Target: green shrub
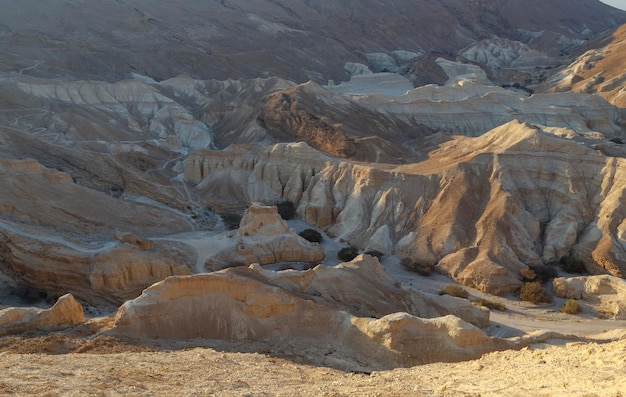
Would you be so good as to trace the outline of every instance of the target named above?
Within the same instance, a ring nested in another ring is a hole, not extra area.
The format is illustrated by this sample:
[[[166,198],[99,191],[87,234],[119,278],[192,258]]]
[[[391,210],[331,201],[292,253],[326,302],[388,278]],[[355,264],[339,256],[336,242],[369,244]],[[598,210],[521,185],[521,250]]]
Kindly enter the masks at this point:
[[[584,262],[574,256],[569,255],[561,258],[559,262],[560,266],[565,272],[572,273],[576,273],[580,274],[582,273],[586,273],[586,268]]]
[[[295,207],[293,202],[289,201],[284,201],[282,202],[281,202],[276,205],[278,213],[284,220],[288,220],[292,219],[295,215]]]
[[[522,285],[519,296],[521,300],[530,302],[535,304],[544,303],[552,303],[552,296],[544,289],[539,281],[535,281],[533,282],[527,282]]]
[[[447,285],[439,291],[439,295],[448,295],[456,297],[461,298],[467,299],[469,297],[469,293],[462,287],[458,285],[452,284],[448,284],[450,285]]]
[[[306,229],[299,233],[299,235],[310,242],[322,243],[323,239],[321,233],[316,230],[312,229]]]
[[[559,310],[562,313],[572,314],[576,314],[581,313],[582,309],[579,303],[574,299],[568,299],[564,304]]]
[[[337,256],[341,261],[348,262],[352,260],[357,256],[359,252],[358,248],[357,248],[353,246],[343,247],[338,253]]]
[[[369,255],[376,258],[381,259],[384,255],[383,253],[377,250],[368,250],[370,251],[366,251],[365,254]]]
[[[488,308],[492,310],[505,311],[507,310],[506,306],[503,304],[495,301],[491,301],[483,298],[471,302],[479,306],[483,306]]]
[[[407,271],[418,273],[420,275],[425,277],[430,276],[433,270],[435,265],[431,263],[420,261],[415,260],[411,258],[403,258],[400,263]]]
[[[241,214],[235,213],[225,213],[220,215],[225,226],[228,230],[234,230],[239,228],[241,220],[243,216]]]

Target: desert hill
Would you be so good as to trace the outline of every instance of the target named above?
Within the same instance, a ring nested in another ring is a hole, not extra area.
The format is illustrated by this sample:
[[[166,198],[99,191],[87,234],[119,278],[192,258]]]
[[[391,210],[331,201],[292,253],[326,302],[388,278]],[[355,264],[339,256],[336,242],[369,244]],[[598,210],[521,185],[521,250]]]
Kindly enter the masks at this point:
[[[626,60],[624,48],[626,44],[626,26],[622,26],[602,41],[600,48],[588,50],[573,63],[553,77],[551,83],[553,91],[561,91],[565,90],[579,92],[596,93],[615,105],[622,108],[626,107],[626,101],[623,87],[626,78],[623,65]]]

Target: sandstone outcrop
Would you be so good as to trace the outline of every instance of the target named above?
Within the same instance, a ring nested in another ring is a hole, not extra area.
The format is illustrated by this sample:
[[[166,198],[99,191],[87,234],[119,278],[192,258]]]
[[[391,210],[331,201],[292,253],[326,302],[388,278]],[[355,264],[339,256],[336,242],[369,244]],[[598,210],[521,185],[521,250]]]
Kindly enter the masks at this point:
[[[562,298],[570,298],[583,300],[597,306],[597,310],[601,313],[611,316],[614,320],[622,320],[626,319],[626,280],[608,275],[599,275],[595,276],[588,276],[565,278],[554,278],[552,288],[555,295]]]
[[[43,309],[31,307],[25,308],[12,307],[0,310],[0,335],[24,332],[28,330],[34,330],[51,331],[66,328],[80,324],[85,321],[82,305],[76,301],[71,294],[67,294],[60,297],[54,305],[49,309]]]
[[[139,295],[144,288],[168,276],[189,274],[195,266],[195,259],[186,246],[171,242],[158,242],[149,252],[133,245],[106,241],[97,244],[85,245],[69,242],[61,238],[53,238],[43,235],[26,233],[16,228],[0,231],[0,270],[20,285],[32,286],[51,295],[58,295],[69,292],[82,302],[105,306],[118,305]]]
[[[334,236],[365,247],[371,244],[402,256],[439,264],[438,268],[460,282],[489,292],[502,293],[513,291],[521,285],[520,271],[527,265],[556,261],[573,251],[585,261],[591,270],[622,276],[626,270],[622,227],[613,227],[623,223],[621,200],[626,185],[624,160],[606,156],[594,150],[544,132],[538,127],[514,121],[477,138],[458,138],[445,144],[425,161],[398,167],[347,162],[329,158],[302,144],[281,144],[253,153],[245,147],[233,147],[220,152],[197,152],[188,158],[185,174],[187,179],[196,184],[200,195],[210,204],[236,198],[242,203],[255,201],[276,202],[282,199],[296,203],[298,215]],[[225,189],[226,176],[236,182]],[[228,196],[220,196],[220,191],[229,191]]]
[[[451,314],[480,328],[489,327],[489,312],[476,307],[466,300],[449,296],[435,296],[410,289],[406,290],[401,288],[401,284],[382,267],[376,258],[366,255],[359,255],[353,261],[332,267],[320,265],[305,271],[284,271],[276,272],[264,269],[256,263],[250,267],[268,279],[270,283],[292,292],[311,296],[316,302],[348,312],[356,317],[378,317],[398,312],[406,312],[417,317],[428,318],[442,317]]]
[[[423,319],[404,313],[391,314],[379,319],[356,317],[316,302],[305,295],[294,293],[270,284],[255,270],[246,268],[235,268],[213,273],[182,277],[171,277],[150,287],[137,299],[127,302],[119,309],[111,333],[147,338],[188,339],[196,338],[259,341],[280,340],[288,339],[292,344],[304,343],[308,349],[313,338],[317,348],[336,350],[357,359],[365,369],[379,369],[413,365],[436,361],[455,361],[479,356],[486,352],[514,347],[511,343],[488,337],[477,328],[453,316],[430,319]]]
[[[211,271],[217,270],[227,267],[243,265],[247,266],[253,263],[264,265],[285,262],[295,262],[316,263],[322,261],[325,257],[324,249],[318,243],[312,243],[297,235],[293,229],[289,229],[286,221],[281,218],[275,206],[269,206],[253,203],[245,212],[239,227],[236,232],[225,232],[228,236],[227,243],[205,260],[205,267]]]

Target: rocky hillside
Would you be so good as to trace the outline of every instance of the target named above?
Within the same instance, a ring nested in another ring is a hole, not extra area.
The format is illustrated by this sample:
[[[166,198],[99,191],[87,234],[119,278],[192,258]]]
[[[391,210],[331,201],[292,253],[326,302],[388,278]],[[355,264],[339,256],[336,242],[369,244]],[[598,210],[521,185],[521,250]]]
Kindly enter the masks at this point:
[[[610,34],[601,38],[600,47],[588,50],[573,63],[559,72],[550,80],[551,91],[571,91],[589,93],[596,93],[611,103],[622,108],[626,107],[626,92],[624,88],[626,77],[624,70],[624,65],[626,61],[626,24]]]
[[[367,64],[375,71],[396,71],[400,65],[423,53],[438,52],[454,57],[458,52],[480,40],[498,37],[528,44],[533,49],[551,56],[569,52],[594,36],[626,21],[626,13],[612,8],[596,0],[568,2],[561,0],[472,0],[350,1],[332,2],[316,0],[276,1],[225,0],[221,1],[188,0],[184,4],[154,0],[124,0],[100,3],[75,0],[54,0],[43,3],[32,0],[19,1],[3,0],[0,4],[2,11],[0,18],[0,71],[15,71],[41,77],[58,77],[117,81],[137,73],[159,81],[184,74],[201,79],[251,78],[277,76],[299,82],[311,79],[325,83],[328,79],[345,80],[348,76],[344,70],[345,62]]]

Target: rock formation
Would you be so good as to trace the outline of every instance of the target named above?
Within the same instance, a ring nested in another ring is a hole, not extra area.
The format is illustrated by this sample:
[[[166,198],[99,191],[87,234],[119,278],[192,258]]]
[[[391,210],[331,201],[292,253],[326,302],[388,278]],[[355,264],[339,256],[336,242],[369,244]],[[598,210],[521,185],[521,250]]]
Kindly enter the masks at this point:
[[[32,286],[51,295],[60,295],[69,292],[82,302],[104,306],[118,305],[139,295],[144,288],[168,276],[190,274],[195,267],[195,259],[193,253],[185,246],[179,243],[167,242],[158,242],[152,249],[147,251],[133,245],[108,242],[91,245],[84,245],[67,242],[60,238],[56,240],[44,236],[4,230],[0,232],[0,270],[10,277],[19,285]]]
[[[479,356],[488,351],[514,347],[511,343],[488,337],[477,328],[453,316],[424,319],[404,313],[390,314],[379,319],[356,317],[318,302],[310,297],[278,287],[255,270],[241,267],[213,273],[182,277],[171,277],[149,288],[137,299],[127,302],[119,309],[111,333],[139,337],[185,339],[201,338],[254,341],[288,339],[293,343],[305,343],[308,347],[314,338],[316,348],[336,350],[360,359],[365,368],[378,369],[413,365],[436,361],[455,361]]]
[[[227,267],[243,265],[247,266],[253,263],[264,265],[285,262],[297,262],[314,263],[322,261],[325,256],[324,249],[316,243],[312,243],[297,235],[293,229],[289,229],[286,221],[281,218],[275,206],[269,206],[253,203],[246,211],[236,232],[225,232],[227,236],[227,243],[205,260],[205,267],[210,271],[218,270]]]
[[[622,214],[623,207],[619,205],[625,186],[623,159],[609,157],[577,143],[556,137],[528,124],[512,122],[477,138],[459,138],[443,145],[424,162],[397,167],[368,165],[331,159],[302,144],[277,145],[252,154],[246,147],[233,147],[220,152],[198,152],[190,156],[186,166],[186,178],[197,185],[199,192],[209,203],[217,205],[235,197],[242,203],[254,201],[274,202],[284,199],[296,203],[298,215],[334,236],[365,247],[374,245],[379,249],[432,263],[461,283],[494,293],[511,292],[521,284],[520,270],[527,265],[556,261],[573,251],[585,260],[590,269],[622,276],[626,268],[623,257]],[[237,183],[224,190],[225,175]],[[229,191],[228,196],[220,196],[222,191]]]
[[[0,310],[0,335],[23,332],[29,330],[51,331],[66,328],[80,324],[84,322],[83,307],[74,298],[71,294],[67,294],[60,297],[55,304],[49,309],[41,309],[32,307],[26,308],[9,308]]]
[[[276,272],[262,269],[257,263],[250,267],[268,279],[271,284],[292,292],[311,296],[315,301],[359,317],[378,317],[398,312],[405,312],[423,318],[431,318],[445,316],[451,314],[480,328],[488,327],[489,323],[489,312],[476,307],[466,300],[449,296],[435,296],[413,290],[401,289],[401,284],[382,267],[376,258],[366,255],[360,255],[350,262],[340,264],[334,267],[320,265],[306,271],[284,271]]]
[[[570,298],[583,300],[596,306],[599,312],[608,315],[614,319],[618,320],[622,320],[626,319],[626,280],[608,275],[599,275],[597,276],[588,276],[565,278],[554,278],[552,287],[556,296],[563,298]]]
[[[626,77],[623,67],[626,57],[626,25],[623,25],[608,37],[602,37],[601,47],[590,49],[580,56],[571,64],[552,77],[548,82],[551,91],[569,91],[591,93],[597,93],[611,103],[622,108],[626,107],[626,92],[624,88]]]

